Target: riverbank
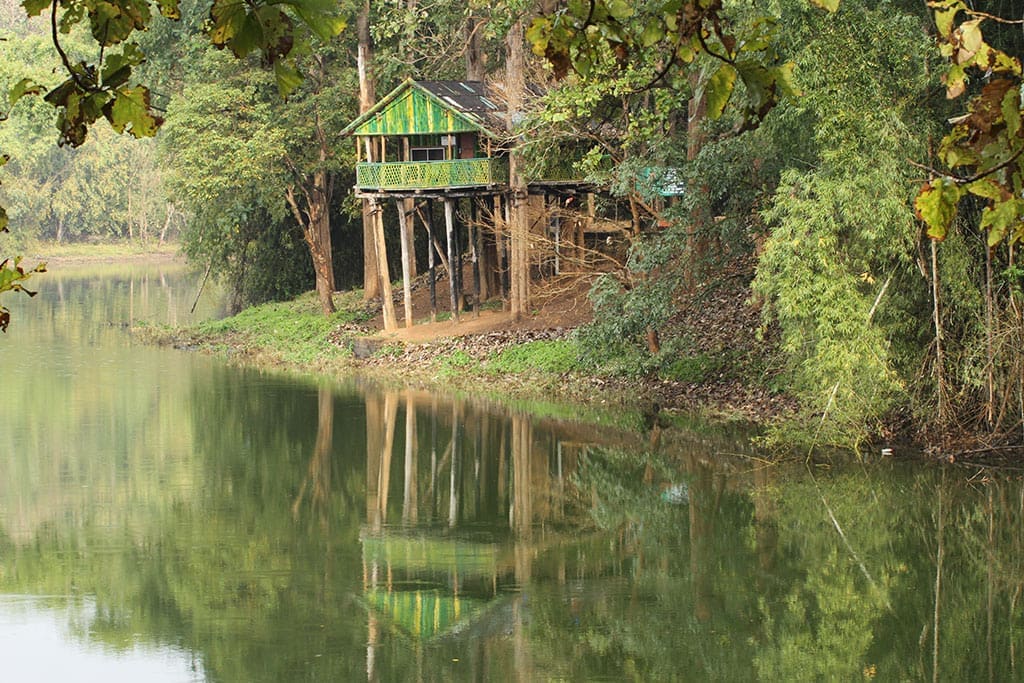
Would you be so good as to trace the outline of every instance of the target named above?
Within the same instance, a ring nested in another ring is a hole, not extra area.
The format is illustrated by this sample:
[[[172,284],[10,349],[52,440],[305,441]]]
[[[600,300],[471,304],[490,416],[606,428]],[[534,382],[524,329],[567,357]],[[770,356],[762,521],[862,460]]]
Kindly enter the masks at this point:
[[[357,374],[376,383],[398,383],[447,392],[483,394],[515,400],[571,402],[582,410],[598,407],[628,415],[637,428],[649,427],[652,422],[696,414],[714,420],[763,424],[795,408],[790,398],[771,389],[771,381],[778,371],[772,334],[759,336],[759,313],[748,305],[747,277],[738,277],[720,282],[680,303],[677,313],[661,332],[663,352],[653,360],[610,358],[598,363],[587,355],[580,329],[591,319],[585,281],[553,283],[535,290],[532,314],[517,323],[493,304],[479,313],[465,312],[458,323],[445,319],[429,322],[429,309],[414,308],[415,326],[383,333],[378,301],[365,302],[360,290],[336,293],[337,314],[325,319],[312,292],[289,302],[267,304],[246,309],[236,316],[183,329],[137,328],[135,333],[150,341],[218,355],[239,362],[335,376]]]
[[[58,243],[54,242],[43,242],[35,243],[17,251],[23,255],[25,265],[34,265],[38,263],[46,263],[48,267],[57,267],[64,265],[134,261],[143,262],[170,261],[182,258],[180,245],[175,242],[139,242],[117,241],[113,242]]]

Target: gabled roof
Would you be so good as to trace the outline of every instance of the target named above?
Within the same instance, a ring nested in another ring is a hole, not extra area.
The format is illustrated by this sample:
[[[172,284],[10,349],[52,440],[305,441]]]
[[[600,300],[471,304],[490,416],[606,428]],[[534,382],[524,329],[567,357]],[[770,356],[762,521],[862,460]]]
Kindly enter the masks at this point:
[[[417,81],[407,79],[341,131],[340,135],[407,135],[466,132],[479,132],[496,138],[504,127],[504,108],[493,96],[487,84],[479,81]]]

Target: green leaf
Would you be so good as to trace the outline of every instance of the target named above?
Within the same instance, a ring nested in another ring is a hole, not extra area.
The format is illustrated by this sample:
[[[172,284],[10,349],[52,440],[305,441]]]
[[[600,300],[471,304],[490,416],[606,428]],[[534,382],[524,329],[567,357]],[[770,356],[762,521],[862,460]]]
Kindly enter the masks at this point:
[[[544,56],[547,50],[550,40],[549,36],[551,27],[551,21],[544,17],[535,18],[525,33],[525,37],[527,41],[532,47],[534,54],[538,56]]]
[[[11,88],[8,95],[9,103],[12,108],[24,95],[37,95],[41,93],[43,89],[40,85],[28,78],[23,78]]]
[[[134,0],[117,0],[110,2],[99,0],[89,9],[89,18],[92,34],[98,44],[105,46],[114,45],[124,41],[135,30],[144,30],[151,20],[151,13],[147,3]]]
[[[1007,195],[1006,191],[994,181],[987,179],[983,179],[971,183],[965,186],[967,191],[977,196],[985,198],[994,201],[1002,201]]]
[[[633,3],[626,0],[608,0],[607,5],[608,14],[616,20],[623,21],[632,17],[635,11]]]
[[[998,201],[983,210],[980,225],[982,229],[988,231],[988,246],[993,247],[1001,242],[1011,230],[1019,225],[1020,221],[1022,201],[1014,199],[1003,201]]]
[[[338,13],[338,4],[330,0],[291,0],[285,4],[291,5],[302,20],[318,37],[321,41],[326,42],[338,35],[344,30],[347,24],[343,16]]]
[[[665,34],[665,28],[663,23],[657,19],[651,19],[645,26],[643,31],[640,36],[639,40],[641,47],[649,47],[655,44],[664,38]]]
[[[1001,103],[1002,116],[1006,126],[1006,132],[1008,137],[1012,138],[1016,136],[1021,127],[1020,95],[1021,97],[1020,86],[1019,84],[1014,87],[1010,88],[1005,94]]]
[[[934,9],[934,17],[939,35],[944,38],[949,38],[952,32],[954,20],[957,13],[965,9],[962,0],[953,0],[945,2],[932,2],[928,5]]]
[[[150,104],[150,94],[148,89],[143,86],[132,88],[122,88],[114,91],[114,97],[103,107],[103,112],[112,127],[120,134],[127,130],[133,137],[153,137],[163,120],[153,113]]]
[[[283,60],[279,60],[274,63],[275,78],[281,98],[286,98],[303,82],[303,78],[294,68],[287,64]]]
[[[930,238],[939,241],[944,240],[955,215],[960,195],[960,190],[953,182],[943,178],[937,178],[930,183],[922,187],[914,202],[917,217],[927,225],[927,233]]]
[[[592,70],[592,63],[589,55],[585,53],[580,53],[573,62],[574,70],[583,78],[587,78]]]
[[[172,20],[179,20],[181,16],[179,2],[178,0],[157,0],[157,4],[161,15],[166,18]]]
[[[955,33],[958,38],[959,48],[954,58],[955,64],[964,64],[970,62],[978,52],[984,44],[983,38],[980,26],[982,19],[976,19],[962,23]]]
[[[816,6],[834,13],[837,11],[841,0],[809,0]]]
[[[965,68],[959,64],[951,64],[948,70],[943,76],[947,91],[946,94],[947,99],[954,99],[962,94],[965,90],[966,75]]]
[[[53,89],[44,96],[44,100],[55,107],[66,107],[70,97],[79,90],[75,79],[69,78]]]
[[[230,47],[237,57],[243,56],[248,53],[239,53],[233,45],[237,35],[242,29],[246,21],[246,4],[230,0],[214,0],[210,12],[212,24],[209,33],[212,43],[218,47]]]
[[[795,66],[795,62],[788,62],[774,68],[773,71],[778,92],[785,97],[797,97],[802,94],[796,85],[793,76]]]
[[[127,83],[131,76],[132,67],[142,63],[145,57],[138,45],[134,43],[129,43],[124,45],[121,53],[108,55],[104,61],[102,73],[102,85],[109,89],[116,88]]]
[[[9,221],[7,213],[4,207],[0,206],[0,231],[6,231]]]
[[[719,118],[722,114],[733,92],[737,76],[737,70],[730,64],[723,64],[710,79],[706,87],[707,111],[709,118],[713,120]]]
[[[23,0],[22,5],[29,17],[33,17],[38,15],[51,6],[50,0]]]

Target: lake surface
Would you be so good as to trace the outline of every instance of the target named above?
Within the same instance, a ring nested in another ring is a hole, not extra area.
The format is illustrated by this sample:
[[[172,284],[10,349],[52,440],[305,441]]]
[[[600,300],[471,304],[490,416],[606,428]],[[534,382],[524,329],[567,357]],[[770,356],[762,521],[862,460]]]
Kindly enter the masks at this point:
[[[199,280],[177,264],[59,268],[32,281],[39,297],[4,296],[14,320],[0,346],[0,681],[161,681],[744,680],[1023,680],[1024,492],[1019,473],[895,464],[771,467],[744,436],[689,420],[662,431],[630,433],[573,419],[573,408],[501,405],[234,368],[216,358],[135,344],[126,329],[135,320],[176,323],[219,313],[209,292],[190,316]]]

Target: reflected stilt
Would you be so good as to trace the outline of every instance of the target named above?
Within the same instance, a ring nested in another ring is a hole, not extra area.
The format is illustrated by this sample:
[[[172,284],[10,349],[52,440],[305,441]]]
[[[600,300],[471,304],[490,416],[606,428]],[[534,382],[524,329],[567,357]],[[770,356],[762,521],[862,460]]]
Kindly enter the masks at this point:
[[[417,426],[416,407],[412,391],[408,391],[406,395],[405,455],[404,468],[404,487],[402,520],[404,524],[416,524],[418,520],[417,471],[416,462],[417,445],[416,432]]]

